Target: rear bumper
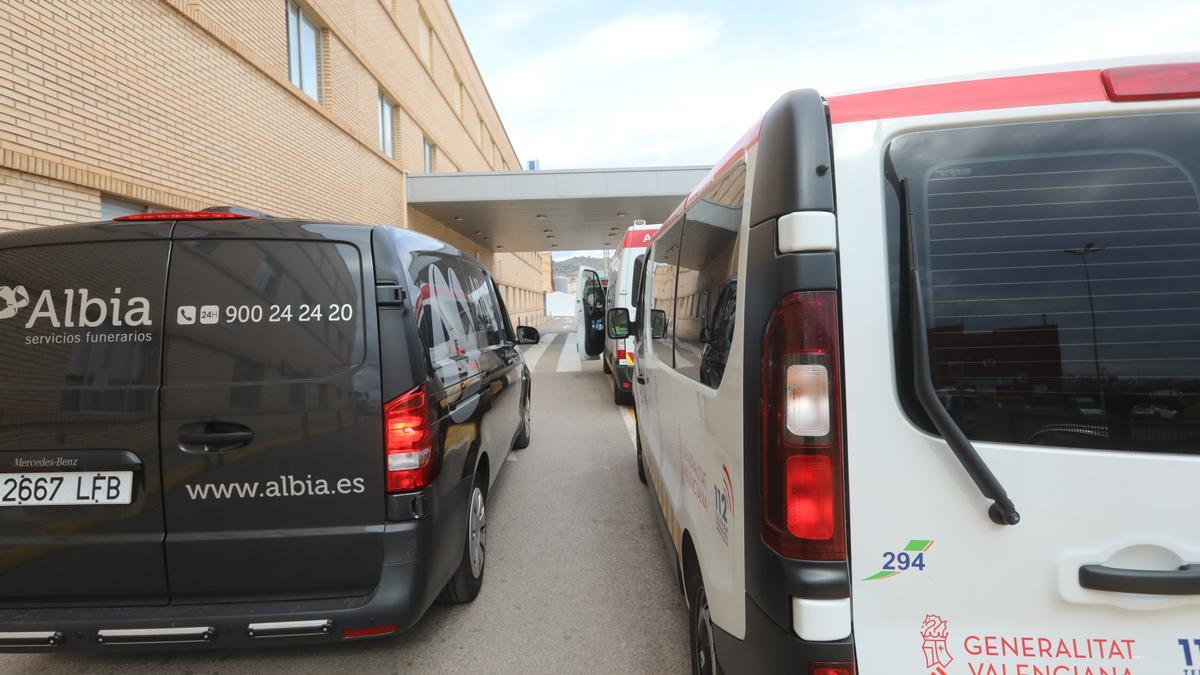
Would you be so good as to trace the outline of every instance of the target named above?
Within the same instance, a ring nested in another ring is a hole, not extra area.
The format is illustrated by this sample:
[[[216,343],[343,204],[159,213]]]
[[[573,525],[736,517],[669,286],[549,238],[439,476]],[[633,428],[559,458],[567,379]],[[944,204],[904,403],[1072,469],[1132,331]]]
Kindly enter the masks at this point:
[[[634,366],[616,364],[611,367],[616,383],[617,388],[622,391],[632,394],[632,385],[634,374]]]
[[[427,554],[419,556],[430,520],[387,524],[384,536],[385,558],[377,588],[367,596],[318,600],[145,607],[10,609],[0,610],[0,652],[65,652],[185,649],[221,649],[233,647],[330,643],[384,637],[406,630],[418,621],[441,589]],[[302,627],[262,627],[252,631],[251,624],[269,624],[283,622],[306,622]],[[357,638],[344,638],[345,632],[372,628],[380,629],[379,633]],[[163,639],[160,632],[166,628],[195,630],[177,631]],[[32,633],[16,644],[13,633]],[[51,645],[50,634],[58,638]],[[384,626],[395,628],[382,633]],[[137,631],[133,636],[121,631]]]
[[[715,626],[714,638],[717,660],[724,675],[738,675],[747,674],[762,675],[807,673],[811,663],[833,663],[852,662],[854,658],[854,648],[852,639],[834,642],[807,642],[797,637],[792,630],[783,628],[772,621],[748,596],[746,602],[746,636],[744,640],[737,638]]]

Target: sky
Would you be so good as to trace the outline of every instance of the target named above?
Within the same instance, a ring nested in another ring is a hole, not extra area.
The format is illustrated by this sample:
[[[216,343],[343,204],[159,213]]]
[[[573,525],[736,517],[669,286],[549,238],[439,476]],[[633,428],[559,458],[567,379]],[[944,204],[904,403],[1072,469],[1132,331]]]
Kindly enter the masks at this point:
[[[811,86],[826,94],[963,74],[1120,56],[1200,51],[1200,0],[835,0],[831,1],[697,0],[647,2],[558,0],[449,0],[520,159],[538,159],[542,169],[653,166],[712,165],[784,91]]]

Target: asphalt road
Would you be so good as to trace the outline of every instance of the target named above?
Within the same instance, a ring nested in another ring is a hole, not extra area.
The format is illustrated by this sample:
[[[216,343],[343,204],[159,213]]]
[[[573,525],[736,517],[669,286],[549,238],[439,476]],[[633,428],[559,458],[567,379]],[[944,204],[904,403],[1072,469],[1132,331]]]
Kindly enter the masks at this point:
[[[290,673],[524,673],[688,673],[686,610],[659,533],[652,497],[637,479],[627,410],[613,406],[610,381],[602,375],[599,361],[579,362],[567,342],[569,322],[561,319],[543,328],[543,344],[528,349],[527,358],[535,359],[532,445],[512,455],[488,501],[488,555],[484,588],[474,604],[456,607],[435,605],[412,631],[389,640],[324,647],[149,654],[43,655],[0,655],[0,673]]]

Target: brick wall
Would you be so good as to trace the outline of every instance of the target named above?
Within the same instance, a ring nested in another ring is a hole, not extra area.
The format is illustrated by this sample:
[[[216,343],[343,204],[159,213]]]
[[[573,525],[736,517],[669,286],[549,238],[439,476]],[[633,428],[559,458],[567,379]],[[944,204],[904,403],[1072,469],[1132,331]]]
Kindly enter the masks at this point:
[[[406,207],[404,173],[423,171],[422,143],[427,137],[438,146],[438,169],[483,171],[521,166],[446,0],[301,0],[298,4],[321,30],[321,93],[316,102],[288,81],[286,0],[77,0],[47,3],[30,0],[0,0],[0,229],[98,219],[102,194],[162,207],[185,209],[236,203],[276,214],[409,226],[445,239],[492,266],[503,259],[497,278],[514,289],[536,284],[538,257],[493,257],[472,241]],[[397,103],[393,160],[378,149],[377,95],[382,88]],[[432,29],[429,60],[417,54],[423,14]]]
[[[0,224],[0,231],[99,219],[99,192],[60,181],[45,179],[4,168],[0,168]]]

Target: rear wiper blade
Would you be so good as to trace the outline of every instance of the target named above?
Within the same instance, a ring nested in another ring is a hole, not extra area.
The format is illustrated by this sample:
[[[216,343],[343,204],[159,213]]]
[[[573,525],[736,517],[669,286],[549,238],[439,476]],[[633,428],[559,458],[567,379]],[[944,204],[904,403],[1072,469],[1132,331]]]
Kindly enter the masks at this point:
[[[1005,490],[938,397],[933,381],[930,359],[920,258],[916,246],[917,240],[911,206],[908,179],[902,179],[900,185],[900,195],[905,239],[908,247],[907,268],[911,301],[909,322],[912,342],[914,387],[921,406],[983,496],[993,501],[988,510],[989,519],[1000,525],[1017,525],[1022,518]]]

